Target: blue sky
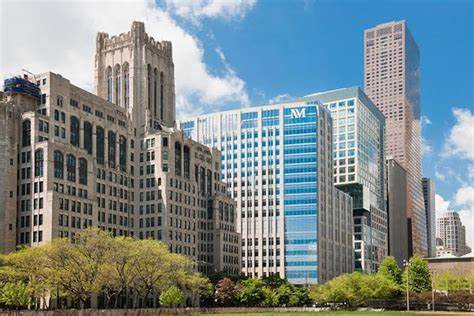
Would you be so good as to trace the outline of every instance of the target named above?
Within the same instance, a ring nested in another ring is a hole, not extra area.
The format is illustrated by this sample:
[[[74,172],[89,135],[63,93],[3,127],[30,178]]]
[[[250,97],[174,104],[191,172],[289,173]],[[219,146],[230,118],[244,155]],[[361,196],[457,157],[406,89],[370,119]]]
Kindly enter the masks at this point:
[[[128,31],[133,20],[143,21],[147,32],[156,39],[173,41],[177,108],[180,115],[201,113],[246,106],[266,104],[275,99],[297,97],[315,92],[351,86],[363,86],[363,29],[389,21],[405,19],[420,49],[421,55],[421,107],[423,118],[424,157],[423,162],[424,175],[435,179],[437,188],[437,212],[452,209],[459,211],[467,228],[469,242],[474,246],[474,38],[474,0],[439,0],[385,1],[327,0],[143,0],[93,2],[79,0],[75,1],[0,1],[0,41],[9,45],[2,45],[0,51],[0,79],[27,69],[34,73],[51,71],[61,74],[80,87],[94,91],[93,76],[96,32],[103,31],[113,35]],[[32,21],[42,16],[41,27],[35,27],[17,21]]]
[[[241,21],[230,23],[220,20],[209,21],[201,31],[204,38],[211,31],[214,38],[203,42],[210,54],[205,58],[210,66],[221,62],[213,53],[213,47],[220,46],[225,53],[227,60],[240,77],[247,83],[251,105],[267,103],[273,97],[286,94],[295,97],[314,92],[356,85],[363,87],[363,30],[374,25],[394,20],[405,19],[417,42],[421,53],[421,112],[432,124],[424,124],[423,134],[432,151],[424,156],[424,174],[435,179],[435,166],[450,127],[456,122],[451,109],[457,107],[472,109],[474,102],[474,41],[473,2],[468,1],[278,1],[261,1]],[[458,189],[448,182],[438,182],[438,191],[449,197]],[[227,104],[232,108],[236,104]]]
[[[423,165],[423,175],[435,179],[439,213],[447,209],[463,210],[469,236],[474,234],[473,215],[474,210],[473,167],[473,125],[472,116],[474,100],[474,35],[474,2],[469,1],[259,1],[239,20],[207,19],[196,28],[179,18],[177,20],[188,26],[200,39],[205,48],[205,62],[218,72],[222,61],[214,53],[217,46],[225,55],[226,61],[241,79],[245,81],[251,105],[264,104],[276,96],[298,97],[313,92],[356,85],[363,87],[363,30],[384,22],[405,19],[419,47],[421,54],[421,107],[423,119],[424,154]],[[461,136],[467,138],[459,144],[452,140],[455,126],[464,130]],[[234,108],[242,105],[229,102],[219,106],[223,108]],[[452,112],[458,109],[458,117]]]

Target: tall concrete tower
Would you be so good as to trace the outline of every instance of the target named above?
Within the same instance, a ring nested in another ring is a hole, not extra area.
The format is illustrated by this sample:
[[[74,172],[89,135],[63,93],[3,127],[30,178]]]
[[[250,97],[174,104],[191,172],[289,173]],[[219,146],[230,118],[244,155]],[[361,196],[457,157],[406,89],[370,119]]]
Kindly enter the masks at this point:
[[[111,37],[106,33],[98,33],[96,43],[95,70],[95,83],[97,95],[127,110],[130,115],[137,133],[141,133],[150,128],[157,128],[160,124],[172,128],[175,124],[175,101],[174,68],[172,57],[172,44],[168,41],[157,41],[148,35],[142,22],[133,22],[130,32]]]
[[[409,249],[410,255],[416,253],[427,256],[427,229],[421,178],[421,140],[419,74],[419,51],[416,43],[406,25],[404,20],[382,24],[366,30],[364,36],[364,72],[365,92],[386,117],[386,143],[385,151],[387,157],[393,157],[407,172],[407,206]]]

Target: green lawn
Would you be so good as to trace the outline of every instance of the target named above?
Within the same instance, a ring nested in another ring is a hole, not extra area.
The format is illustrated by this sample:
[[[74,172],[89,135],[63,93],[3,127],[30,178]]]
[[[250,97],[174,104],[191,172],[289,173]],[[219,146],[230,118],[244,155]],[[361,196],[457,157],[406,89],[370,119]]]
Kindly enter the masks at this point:
[[[334,311],[332,312],[327,311],[323,312],[291,312],[273,313],[269,312],[255,313],[227,313],[205,314],[200,315],[207,315],[230,316],[242,315],[249,316],[271,316],[275,315],[280,316],[292,316],[296,314],[300,315],[315,316],[322,316],[333,315],[342,316],[365,315],[375,316],[382,315],[380,316],[395,315],[411,316],[428,315],[434,315],[438,316],[449,315],[454,315],[447,313],[440,313],[418,312],[420,313],[412,312],[409,313],[405,312],[398,312],[394,311],[380,312],[376,312],[360,311],[354,312],[344,311],[338,312]]]

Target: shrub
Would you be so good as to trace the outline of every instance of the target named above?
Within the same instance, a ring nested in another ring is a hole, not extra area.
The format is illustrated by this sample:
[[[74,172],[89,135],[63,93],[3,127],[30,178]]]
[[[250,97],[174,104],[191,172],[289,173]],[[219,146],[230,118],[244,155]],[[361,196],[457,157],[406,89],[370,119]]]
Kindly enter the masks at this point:
[[[184,300],[183,294],[181,290],[175,286],[172,286],[168,288],[168,289],[161,293],[159,300],[161,305],[165,307],[176,307],[182,304]]]

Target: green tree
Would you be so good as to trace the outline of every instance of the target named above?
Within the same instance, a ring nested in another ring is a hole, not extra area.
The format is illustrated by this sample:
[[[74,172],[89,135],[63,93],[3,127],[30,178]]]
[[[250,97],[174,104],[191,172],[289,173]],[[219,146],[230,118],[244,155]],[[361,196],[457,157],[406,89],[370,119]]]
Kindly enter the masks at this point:
[[[263,278],[262,279],[265,284],[271,288],[276,289],[282,286],[289,283],[286,279],[282,279],[278,274],[272,274]]]
[[[392,281],[397,285],[401,285],[402,279],[402,272],[393,256],[389,256],[384,259],[379,268],[378,273],[380,275]]]
[[[407,278],[408,273],[408,286],[410,291],[419,292],[427,291],[431,291],[431,274],[427,262],[423,260],[420,256],[416,255],[410,258],[408,266],[405,269],[403,273],[403,286],[406,290]]]
[[[184,297],[182,292],[179,288],[175,286],[172,286],[167,289],[161,293],[159,300],[160,301],[160,305],[166,307],[177,307],[183,303],[184,301]]]
[[[355,272],[350,274],[344,274],[337,277],[320,286],[313,286],[310,292],[310,296],[316,303],[329,302],[335,302],[346,303],[349,305],[354,307],[364,305],[369,299],[385,299],[397,296],[398,290],[398,286],[392,281],[377,274],[373,275],[366,275],[359,272]]]
[[[19,281],[15,282],[8,282],[4,284],[0,290],[0,303],[10,308],[18,309],[27,307],[29,303],[29,297],[27,287],[23,282]]]
[[[288,302],[288,306],[293,307],[309,305],[311,302],[311,300],[309,296],[309,292],[308,288],[304,287],[295,287],[293,293],[290,297]]]
[[[245,280],[241,282],[242,287],[238,295],[238,299],[241,304],[245,306],[259,306],[261,302],[262,302],[264,298],[264,294],[263,289],[265,287],[265,283],[261,279],[253,278],[251,279]]]
[[[71,243],[65,239],[55,239],[45,250],[49,266],[47,269],[50,274],[50,282],[53,286],[62,290],[82,307],[86,306],[89,298],[93,293],[98,293],[102,290],[103,286],[102,282],[110,252],[108,251],[112,248],[113,239],[108,233],[98,229],[87,229],[79,232],[75,237],[75,242]]]
[[[278,306],[279,302],[278,293],[272,288],[268,286],[264,286],[262,289],[263,299],[260,304],[260,306],[265,307],[274,307]]]
[[[279,305],[284,306],[290,306],[290,301],[290,300],[293,296],[295,292],[295,286],[289,283],[280,286],[277,290],[279,301]],[[291,305],[291,306],[295,306],[293,305]]]

